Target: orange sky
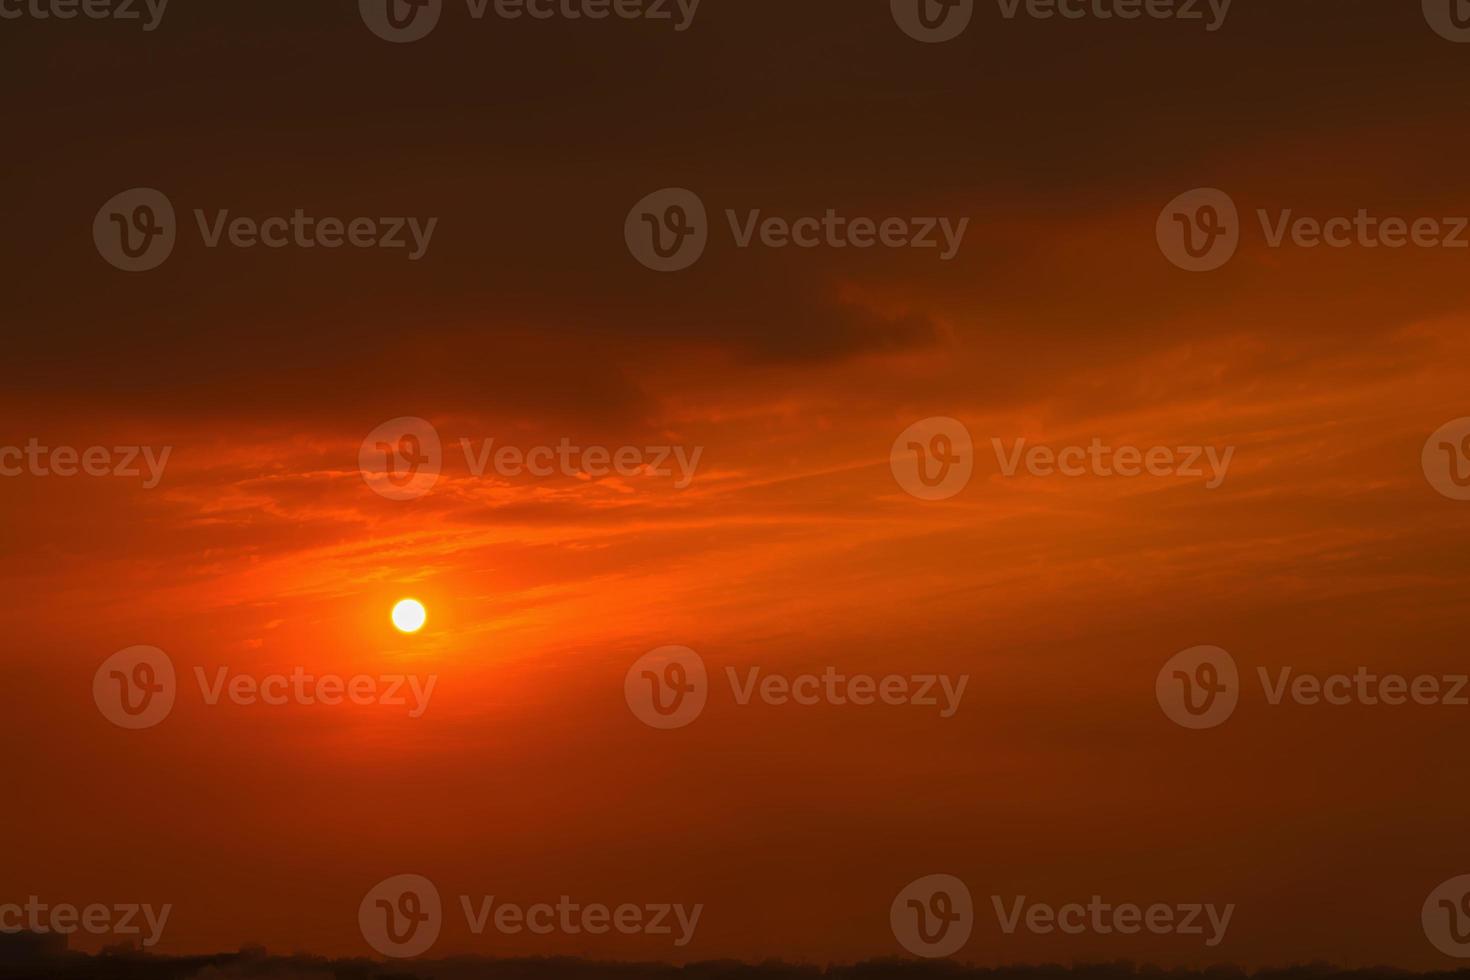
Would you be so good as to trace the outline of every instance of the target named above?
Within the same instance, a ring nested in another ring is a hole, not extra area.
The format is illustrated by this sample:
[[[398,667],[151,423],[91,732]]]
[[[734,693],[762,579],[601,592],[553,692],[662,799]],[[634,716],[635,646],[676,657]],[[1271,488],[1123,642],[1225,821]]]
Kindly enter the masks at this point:
[[[1419,460],[1431,432],[1468,414],[1466,252],[1267,248],[1253,213],[1470,215],[1460,174],[1465,53],[1427,30],[1417,11],[1364,1],[1238,9],[1217,35],[1162,25],[1004,23],[991,11],[965,39],[923,49],[894,29],[885,5],[708,4],[677,39],[640,25],[448,28],[401,50],[367,36],[354,13],[175,11],[144,41],[95,24],[20,24],[27,47],[2,71],[41,80],[49,101],[23,100],[11,126],[34,156],[6,161],[7,239],[11,332],[3,444],[172,446],[164,479],[0,478],[0,567],[12,797],[0,899],[172,903],[164,952],[239,946],[365,956],[356,905],[386,876],[423,873],[455,907],[433,952],[844,961],[897,953],[888,904],[910,880],[940,871],[966,880],[980,913],[962,959],[985,963],[1129,958],[1168,965],[1307,961],[1443,967],[1418,921],[1426,894],[1469,867],[1459,707],[1269,705],[1255,671],[1461,673],[1470,506],[1434,492]],[[128,277],[100,262],[86,233],[98,204],[130,186],[165,186],[178,208],[440,216],[436,249],[419,264],[379,254],[227,253],[185,243],[162,270]],[[633,263],[621,240],[626,208],[657,186],[696,186],[712,209],[971,216],[965,249],[950,263],[925,253],[737,250],[725,235],[692,271],[662,277]],[[457,911],[457,897],[704,904],[695,941],[681,950],[654,936],[473,936]],[[1095,893],[1113,901],[1235,903],[1228,939],[1217,949],[1183,936],[1004,935],[989,896],[1083,903]],[[458,446],[494,437],[498,444],[702,447],[695,480],[475,477]],[[737,705],[723,673],[968,674],[961,708]],[[1235,447],[1227,479],[1004,476],[990,442]],[[192,672],[434,675],[430,707],[206,704]],[[1221,272],[1192,275],[1170,266],[1153,239],[1158,210],[1180,191],[1225,187],[1248,218],[1240,254]],[[1153,684],[1168,657],[1203,643],[1230,651],[1246,678],[1239,709],[1220,729],[1186,732],[1159,711]],[[102,717],[90,695],[93,673],[110,654],[141,643],[165,650],[182,675],[177,706],[157,728],[125,732]],[[699,652],[713,677],[707,710],[687,729],[653,731],[624,703],[624,674],[647,651],[675,643]],[[400,503],[373,494],[357,468],[362,439],[397,415],[427,418],[445,441],[445,472],[428,496]],[[941,415],[962,421],[976,441],[974,479],[952,500],[921,502],[894,482],[889,447],[911,423]],[[396,634],[388,609],[409,594],[429,607],[424,633]],[[134,97],[103,84],[121,70]]]

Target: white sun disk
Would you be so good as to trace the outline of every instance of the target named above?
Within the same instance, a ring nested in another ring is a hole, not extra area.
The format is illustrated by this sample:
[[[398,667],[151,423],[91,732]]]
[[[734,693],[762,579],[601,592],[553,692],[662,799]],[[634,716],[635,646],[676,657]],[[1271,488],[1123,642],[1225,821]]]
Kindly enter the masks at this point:
[[[398,602],[392,610],[392,620],[396,628],[405,633],[417,632],[425,624],[427,616],[425,608],[419,601],[412,599],[405,599]]]

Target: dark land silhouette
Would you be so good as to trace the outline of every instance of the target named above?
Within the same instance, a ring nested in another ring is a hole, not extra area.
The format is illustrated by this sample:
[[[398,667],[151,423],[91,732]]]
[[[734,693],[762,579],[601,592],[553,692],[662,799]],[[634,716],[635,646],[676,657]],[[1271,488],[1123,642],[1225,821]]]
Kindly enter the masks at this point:
[[[773,961],[758,963],[710,961],[681,965],[590,960],[568,957],[498,959],[472,956],[385,963],[364,958],[334,960],[305,954],[275,955],[258,948],[203,956],[157,956],[121,949],[94,955],[67,952],[63,946],[31,937],[4,943],[0,953],[0,978],[76,978],[80,980],[329,980],[1407,980],[1470,980],[1470,969],[1418,972],[1384,967],[1345,969],[1322,963],[1250,971],[1228,965],[1199,969],[1167,969],[1125,962],[1066,966],[1057,964],[974,967],[954,962],[883,958],[847,965],[820,966]]]

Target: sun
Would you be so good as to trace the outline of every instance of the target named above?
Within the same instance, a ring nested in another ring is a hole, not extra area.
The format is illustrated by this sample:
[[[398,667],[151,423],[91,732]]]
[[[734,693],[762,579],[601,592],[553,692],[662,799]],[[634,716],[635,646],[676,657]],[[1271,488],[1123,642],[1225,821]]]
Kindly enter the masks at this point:
[[[396,604],[392,611],[392,621],[397,629],[406,633],[415,633],[425,625],[427,615],[424,605],[415,599],[403,599]]]

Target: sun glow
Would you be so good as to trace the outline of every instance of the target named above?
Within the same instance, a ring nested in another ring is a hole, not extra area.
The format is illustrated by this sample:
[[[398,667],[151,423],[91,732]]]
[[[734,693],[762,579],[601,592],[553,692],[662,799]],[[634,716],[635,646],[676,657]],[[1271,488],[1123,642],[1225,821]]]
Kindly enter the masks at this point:
[[[405,599],[398,602],[392,610],[392,621],[397,629],[406,633],[415,633],[425,625],[427,613],[424,606],[419,601],[412,599]]]

